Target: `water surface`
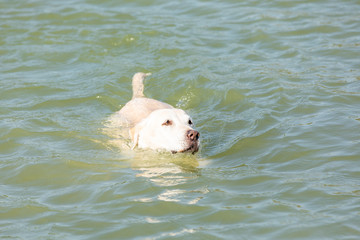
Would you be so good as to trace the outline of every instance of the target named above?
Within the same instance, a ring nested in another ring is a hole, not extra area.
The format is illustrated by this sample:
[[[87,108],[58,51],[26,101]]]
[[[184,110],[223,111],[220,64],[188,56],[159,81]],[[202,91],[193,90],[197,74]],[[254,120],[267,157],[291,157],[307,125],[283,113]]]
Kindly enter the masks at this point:
[[[0,238],[5,239],[309,239],[358,239],[360,235],[360,139],[360,38],[359,1],[231,1],[200,0],[190,1],[92,1],[53,1],[0,1],[0,217]],[[145,91],[147,95],[186,110],[192,117],[201,134],[202,148],[197,155],[157,153],[145,150],[127,151],[118,147],[116,137],[103,134],[107,119],[131,98],[130,78],[137,71],[151,72]]]

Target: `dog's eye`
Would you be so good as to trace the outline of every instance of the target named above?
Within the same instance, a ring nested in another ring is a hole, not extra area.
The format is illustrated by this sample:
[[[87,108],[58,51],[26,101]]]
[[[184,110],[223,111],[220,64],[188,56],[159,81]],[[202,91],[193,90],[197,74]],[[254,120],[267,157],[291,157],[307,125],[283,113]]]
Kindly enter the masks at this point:
[[[172,121],[171,120],[167,120],[161,125],[168,126],[172,125]]]
[[[191,125],[194,123],[189,119],[188,124]]]

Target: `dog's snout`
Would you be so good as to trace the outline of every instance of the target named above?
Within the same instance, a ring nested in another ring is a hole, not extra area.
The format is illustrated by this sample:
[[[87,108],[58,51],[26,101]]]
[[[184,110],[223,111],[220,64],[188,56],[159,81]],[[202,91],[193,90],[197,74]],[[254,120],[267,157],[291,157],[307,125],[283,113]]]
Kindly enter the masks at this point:
[[[187,134],[187,138],[192,141],[194,141],[198,140],[200,135],[199,132],[198,132],[195,130],[188,130]]]

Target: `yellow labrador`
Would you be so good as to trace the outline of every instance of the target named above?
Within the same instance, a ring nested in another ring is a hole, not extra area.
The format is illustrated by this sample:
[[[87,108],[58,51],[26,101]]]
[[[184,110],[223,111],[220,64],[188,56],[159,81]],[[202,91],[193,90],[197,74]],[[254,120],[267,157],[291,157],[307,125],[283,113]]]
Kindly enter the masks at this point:
[[[170,105],[144,96],[144,79],[151,74],[137,73],[133,76],[132,83],[132,87],[133,95],[132,100],[127,103],[118,113],[121,118],[125,120],[130,128],[129,132],[132,142],[132,150],[136,147],[143,148],[149,148],[155,150],[161,149],[169,151],[173,153],[182,152],[191,152],[193,154],[199,150],[200,143],[199,138],[199,132],[193,129],[193,122],[189,115],[187,115],[185,111],[175,108]]]

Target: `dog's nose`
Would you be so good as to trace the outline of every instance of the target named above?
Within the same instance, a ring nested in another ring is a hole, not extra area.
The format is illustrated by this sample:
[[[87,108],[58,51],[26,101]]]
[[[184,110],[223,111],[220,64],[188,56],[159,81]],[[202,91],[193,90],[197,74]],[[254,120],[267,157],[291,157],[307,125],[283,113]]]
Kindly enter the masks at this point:
[[[187,138],[193,141],[198,140],[199,138],[199,134],[200,136],[199,132],[198,132],[195,130],[188,130],[187,134]]]

